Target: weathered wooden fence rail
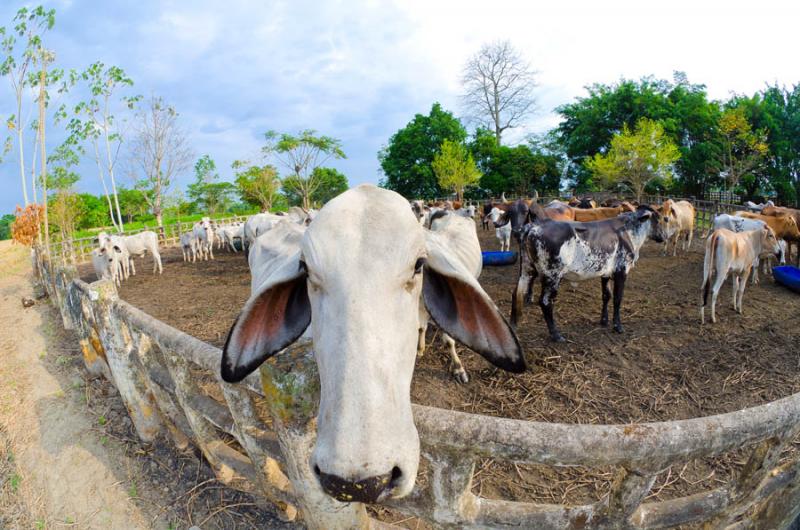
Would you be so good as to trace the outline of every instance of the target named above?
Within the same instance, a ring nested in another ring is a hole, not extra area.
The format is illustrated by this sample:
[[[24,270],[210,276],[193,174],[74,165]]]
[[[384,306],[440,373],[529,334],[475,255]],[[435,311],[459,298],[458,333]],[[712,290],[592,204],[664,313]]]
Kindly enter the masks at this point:
[[[388,502],[389,507],[408,516],[418,516],[436,528],[663,528],[699,523],[711,528],[784,528],[800,513],[800,455],[779,460],[800,431],[800,393],[765,405],[716,416],[669,422],[623,425],[565,425],[497,418],[413,405],[427,475],[407,498]],[[271,359],[241,384],[229,385],[219,379],[220,350],[173,328],[119,299],[112,283],[103,280],[89,284],[77,279],[74,266],[55,266],[45,259],[35,260],[43,284],[60,309],[65,326],[77,331],[87,370],[94,375],[108,378],[118,389],[140,438],[149,443],[166,436],[179,448],[198,447],[222,483],[264,497],[286,521],[298,519],[309,528],[361,528],[385,526],[369,517],[363,505],[338,503],[322,493],[308,464],[314,441],[319,385],[311,344],[298,344]],[[559,467],[616,468],[609,494],[597,502],[574,506],[487,499],[475,494],[471,488],[476,459],[489,457],[495,460]],[[728,483],[700,493],[666,501],[645,502],[658,475],[671,466],[736,450],[747,451],[746,465]]]

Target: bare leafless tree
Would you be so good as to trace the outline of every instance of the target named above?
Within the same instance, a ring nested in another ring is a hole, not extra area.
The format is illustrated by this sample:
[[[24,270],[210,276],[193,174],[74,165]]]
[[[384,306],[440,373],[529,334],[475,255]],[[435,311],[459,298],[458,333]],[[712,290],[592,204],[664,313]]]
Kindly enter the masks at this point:
[[[142,191],[159,227],[163,226],[163,214],[165,197],[174,178],[189,168],[194,157],[194,153],[188,144],[186,133],[177,122],[178,114],[172,106],[164,102],[162,98],[153,96],[144,108],[138,112],[130,150],[130,171],[135,183],[135,187]]]
[[[536,110],[536,101],[533,91],[536,86],[536,71],[532,70],[529,64],[514,48],[509,41],[498,41],[483,45],[479,52],[469,59],[465,65],[462,74],[462,83],[464,90],[462,101],[469,117],[494,129],[496,139],[499,146],[503,131],[519,126],[525,118]]]

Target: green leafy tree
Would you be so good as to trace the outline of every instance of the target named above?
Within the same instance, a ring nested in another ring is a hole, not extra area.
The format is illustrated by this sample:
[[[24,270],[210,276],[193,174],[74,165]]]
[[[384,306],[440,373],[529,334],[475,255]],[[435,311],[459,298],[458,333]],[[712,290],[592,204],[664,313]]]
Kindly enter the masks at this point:
[[[387,146],[380,151],[378,156],[384,177],[381,181],[381,186],[394,191],[410,199],[424,198],[430,199],[444,194],[433,171],[432,162],[445,140],[461,143],[466,139],[467,133],[463,125],[451,112],[445,111],[439,103],[434,103],[428,115],[417,114],[406,126],[395,133],[390,139]]]
[[[302,130],[296,135],[271,131],[265,133],[266,144],[262,149],[263,155],[272,157],[289,172],[283,182],[284,188],[299,195],[302,199],[301,206],[306,209],[310,208],[313,194],[321,184],[315,170],[331,159],[341,159],[346,158],[339,139],[317,134],[316,130]]]
[[[25,168],[24,139],[25,122],[23,116],[24,93],[26,87],[30,85],[34,63],[42,48],[41,36],[55,25],[55,9],[46,10],[41,5],[32,9],[24,7],[18,10],[13,20],[13,28],[0,27],[0,50],[4,55],[0,68],[0,73],[8,78],[14,92],[16,113],[9,117],[6,123],[9,131],[16,133],[21,184],[25,206],[29,204],[28,186]],[[6,144],[6,153],[10,147],[10,139]],[[35,186],[32,181],[31,186]]]
[[[79,193],[78,197],[81,203],[81,212],[77,220],[77,229],[83,229],[108,226],[111,221],[110,215],[104,197],[99,197],[92,194],[84,193]]]
[[[236,187],[231,182],[219,182],[219,176],[216,169],[216,165],[209,155],[203,155],[196,163],[194,168],[196,179],[194,183],[188,186],[187,195],[192,199],[210,215],[227,210],[233,202],[232,198],[236,191]]]
[[[478,128],[469,144],[469,148],[481,173],[480,188],[496,197],[504,192],[525,195],[532,194],[534,190],[542,192],[558,192],[561,173],[562,155],[553,151],[553,147],[541,140],[536,141],[514,147],[498,146],[494,134],[486,129]]]
[[[320,207],[334,197],[347,190],[349,186],[347,177],[336,169],[321,167],[315,170],[315,178],[318,180],[319,184],[311,197],[311,205],[314,207]],[[293,177],[287,177],[284,181],[284,195],[289,206],[302,206],[302,196],[296,192],[297,187],[290,184]],[[287,181],[289,181],[289,185],[287,187]]]
[[[458,201],[462,200],[465,188],[478,184],[481,175],[472,156],[463,144],[446,139],[442,144],[440,152],[435,155],[432,164],[433,170],[437,177],[440,186],[445,189],[452,190],[456,195]]]
[[[338,195],[349,189],[349,185],[347,177],[342,173],[333,168],[320,167],[315,170],[316,176],[320,183],[313,196],[313,202],[315,206],[320,207]]]
[[[130,223],[136,218],[142,217],[147,214],[150,207],[146,194],[142,191],[137,189],[131,189],[120,187],[118,190],[118,194],[121,212],[123,217]]]
[[[280,192],[281,181],[274,166],[268,165],[261,166],[251,165],[248,161],[236,160],[232,165],[236,175],[235,182],[242,201],[259,208],[263,212],[269,212]]]
[[[0,219],[0,240],[6,240],[11,239],[11,226],[14,222],[16,218],[13,214],[4,214]]]
[[[89,98],[77,104],[74,110],[75,115],[68,124],[68,130],[78,143],[88,141],[91,145],[95,162],[97,166],[100,178],[111,212],[112,223],[118,231],[124,230],[117,192],[115,173],[116,165],[123,142],[125,129],[124,122],[114,114],[120,104],[122,109],[133,110],[141,97],[137,95],[119,95],[133,86],[133,80],[118,66],[107,66],[100,62],[95,62],[80,74],[81,79],[85,82],[89,92]],[[106,175],[111,189],[110,194],[106,180]]]
[[[656,179],[669,180],[672,175],[672,166],[680,157],[680,152],[673,142],[665,136],[663,128],[658,122],[644,118],[637,123],[636,128],[632,131],[625,125],[622,132],[613,137],[609,151],[604,154],[599,153],[585,163],[589,170],[605,188],[611,188],[620,184],[624,184],[630,187],[640,202],[646,186]]]
[[[689,84],[683,73],[676,72],[672,82],[647,77],[637,81],[625,80],[613,85],[596,84],[587,88],[587,95],[556,109],[563,117],[555,132],[556,139],[570,163],[566,168],[578,192],[592,190],[591,173],[584,162],[598,153],[606,152],[610,147],[611,139],[626,126],[631,130],[642,117],[660,122],[666,134],[679,148],[682,156],[676,165],[676,181],[685,193],[702,195],[706,189],[719,181],[719,163],[721,144],[718,123],[721,111],[718,103],[708,100],[704,85]]]
[[[743,177],[749,176],[752,183],[755,179],[753,172],[757,170],[764,164],[769,153],[769,148],[766,142],[766,134],[762,131],[753,131],[747,118],[743,107],[734,107],[726,110],[720,119],[719,126],[723,140],[722,161],[726,184],[726,189],[734,189]]]

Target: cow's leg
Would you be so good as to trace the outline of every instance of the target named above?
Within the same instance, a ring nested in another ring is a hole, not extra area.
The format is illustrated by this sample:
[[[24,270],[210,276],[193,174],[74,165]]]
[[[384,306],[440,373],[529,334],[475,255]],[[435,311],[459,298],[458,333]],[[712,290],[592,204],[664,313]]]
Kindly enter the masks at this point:
[[[746,279],[749,273],[746,269],[744,273],[743,273],[738,292],[738,305],[736,309],[739,314],[743,314],[743,296],[747,283]]]
[[[740,276],[739,274],[732,274],[732,289],[733,309],[738,311],[737,298],[739,290]],[[744,276],[742,280],[746,284],[748,276]]]
[[[214,259],[213,250],[213,245],[209,245],[208,252],[209,250],[210,259],[212,260]]]
[[[711,308],[711,319],[712,323],[716,323],[715,308],[718,295],[727,276],[729,269],[728,265],[721,265],[718,261],[717,266],[717,276],[712,287]]]
[[[620,310],[623,297],[626,277],[626,272],[618,272],[614,274],[613,281],[614,285],[613,294],[613,308],[614,312],[613,319],[613,330],[618,333],[623,333],[623,327],[621,323]]]
[[[539,300],[539,304],[548,328],[551,340],[555,342],[564,342],[565,338],[561,335],[554,318],[554,305],[558,290],[561,278],[559,277],[551,277],[542,274],[542,291]]]
[[[752,281],[753,285],[757,285],[759,282],[759,270],[762,266],[763,261],[758,257],[756,257],[755,262],[755,266],[752,270]],[[745,282],[749,276],[745,276]]]
[[[602,307],[600,323],[601,326],[608,326],[608,304],[611,298],[611,289],[609,284],[610,278],[603,277],[601,279],[602,301]]]
[[[673,243],[673,256],[674,258],[677,254],[677,250],[681,235],[680,231],[679,231],[675,233]]]
[[[529,275],[530,279],[527,286],[525,297],[525,304],[531,304],[533,301],[533,289],[536,278],[538,274],[534,268],[531,268]]]
[[[456,381],[463,384],[468,383],[469,378],[457,353],[455,341],[450,336],[445,333],[442,336],[445,343],[447,344],[450,357],[451,365],[450,369],[452,374]]]
[[[533,271],[535,278],[535,272],[528,262],[526,257],[523,253],[524,247],[520,248],[520,263],[518,281],[512,294],[511,324],[516,327],[519,318],[523,307],[523,292],[531,293],[532,288],[532,279],[531,275]]]
[[[135,263],[133,258],[131,256],[128,261],[129,265],[129,275],[126,275],[126,279],[130,275],[136,275]]]
[[[694,227],[693,227],[689,230],[688,234],[686,246],[686,249],[687,253],[690,249],[691,251],[691,246],[693,239]]]
[[[156,248],[155,251],[152,253],[154,261],[154,268],[153,273],[155,274],[156,270],[156,266],[159,274],[163,274],[163,270],[162,261],[160,255],[160,254]]]
[[[418,312],[419,310],[418,341],[417,355],[422,358],[426,345],[426,334],[429,316],[427,310],[421,302]]]

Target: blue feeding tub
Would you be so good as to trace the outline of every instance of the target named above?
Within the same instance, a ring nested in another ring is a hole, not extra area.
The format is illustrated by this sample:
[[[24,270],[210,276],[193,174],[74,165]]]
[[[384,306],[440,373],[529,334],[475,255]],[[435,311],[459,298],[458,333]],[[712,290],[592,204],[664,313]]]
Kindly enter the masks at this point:
[[[515,264],[517,257],[517,252],[509,251],[484,251],[482,254],[482,258],[483,266],[505,266]]]
[[[794,266],[786,265],[788,266],[779,266],[772,269],[775,280],[779,283],[799,294],[800,294],[800,269]]]

